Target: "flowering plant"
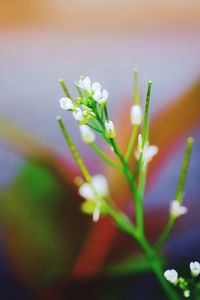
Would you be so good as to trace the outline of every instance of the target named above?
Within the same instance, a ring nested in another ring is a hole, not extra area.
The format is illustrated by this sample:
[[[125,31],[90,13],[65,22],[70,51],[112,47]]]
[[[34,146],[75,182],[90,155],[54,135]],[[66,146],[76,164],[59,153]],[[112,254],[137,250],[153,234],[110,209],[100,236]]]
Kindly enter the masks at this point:
[[[171,231],[178,217],[179,217],[187,212],[187,208],[182,205],[185,184],[193,143],[193,138],[187,138],[184,156],[181,168],[174,200],[169,204],[169,217],[165,228],[155,244],[151,245],[146,236],[144,225],[144,208],[143,204],[147,173],[149,163],[158,152],[158,147],[154,145],[149,145],[149,113],[152,82],[148,82],[145,111],[143,115],[139,100],[138,81],[138,71],[134,69],[134,98],[130,113],[130,119],[133,127],[126,153],[124,155],[120,150],[115,138],[118,133],[112,120],[110,119],[108,111],[108,91],[102,88],[98,82],[92,83],[89,77],[81,76],[79,81],[74,84],[78,92],[78,97],[72,98],[63,80],[59,80],[66,96],[60,99],[60,107],[72,113],[79,126],[81,139],[91,147],[103,160],[107,164],[125,177],[129,185],[135,211],[135,223],[122,211],[117,206],[111,197],[107,180],[103,175],[99,174],[92,176],[89,171],[72,140],[65,126],[61,117],[57,118],[58,123],[77,164],[82,172],[83,178],[77,178],[75,181],[78,186],[80,195],[84,200],[81,206],[82,212],[92,215],[93,221],[97,222],[102,215],[109,215],[117,225],[119,229],[136,240],[147,258],[150,266],[164,290],[169,299],[176,300],[180,299],[179,295],[175,289],[167,281],[167,280],[174,284],[179,281],[180,287],[184,285],[184,297],[190,297],[190,291],[187,284],[185,285],[178,278],[178,273],[174,270],[167,270],[163,275],[163,269],[160,257],[161,250]],[[96,143],[96,134],[100,135],[115,154],[120,162],[116,163],[99,148]],[[136,166],[133,172],[130,166],[130,161],[136,159]]]

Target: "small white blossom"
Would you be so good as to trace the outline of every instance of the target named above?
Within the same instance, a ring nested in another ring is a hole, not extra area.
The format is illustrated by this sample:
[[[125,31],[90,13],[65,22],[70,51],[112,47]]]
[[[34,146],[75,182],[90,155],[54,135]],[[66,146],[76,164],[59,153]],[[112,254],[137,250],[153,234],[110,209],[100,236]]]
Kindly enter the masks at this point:
[[[189,298],[190,296],[190,290],[185,290],[184,292],[184,296],[185,298]]]
[[[60,103],[60,107],[63,109],[68,110],[72,110],[74,109],[74,105],[71,99],[67,97],[62,97],[59,102]]]
[[[108,120],[110,121],[105,121],[105,130],[106,136],[110,138],[114,138],[116,135],[116,130],[112,121]]]
[[[93,99],[97,102],[102,105],[106,103],[108,98],[108,92],[105,88],[101,93],[101,90],[100,89],[96,89],[92,97],[93,97]]]
[[[99,220],[100,214],[100,210],[101,202],[97,195],[99,195],[104,198],[105,198],[108,196],[109,192],[107,180],[104,176],[99,174],[92,177],[92,184],[86,182],[82,184],[80,188],[79,189],[79,193],[84,199],[89,200],[95,203],[95,207],[93,213],[93,221],[95,222]]]
[[[174,284],[175,284],[177,283],[178,275],[177,271],[173,269],[169,270],[166,270],[164,273],[164,277],[170,282]]]
[[[179,201],[175,200],[173,200],[170,205],[170,214],[174,217],[176,218],[182,215],[187,213],[188,209],[186,207],[182,206],[181,205]]]
[[[102,87],[101,87],[100,83],[96,82],[95,81],[92,85],[92,91],[94,92],[98,90],[101,90]]]
[[[84,142],[88,144],[93,143],[95,140],[95,133],[86,125],[80,125],[80,131],[81,137]]]
[[[87,120],[84,115],[82,110],[78,107],[73,111],[73,115],[76,120],[80,123],[82,124],[87,123]]]
[[[135,156],[138,161],[140,158],[140,156],[142,153],[142,157],[144,168],[148,162],[149,163],[158,152],[158,147],[154,145],[149,145],[149,142],[147,141],[144,146],[143,148],[142,145],[142,136],[143,135],[139,134],[138,139],[138,148],[135,152]]]
[[[140,125],[142,122],[142,110],[140,106],[141,105],[133,105],[131,108],[131,114],[130,112],[131,121],[132,125]]]
[[[90,94],[92,93],[92,86],[90,78],[86,76],[87,77],[81,76],[79,80],[76,84],[77,86]]]
[[[200,274],[200,263],[196,261],[195,262],[191,262],[190,265],[190,269],[193,276],[196,277]]]

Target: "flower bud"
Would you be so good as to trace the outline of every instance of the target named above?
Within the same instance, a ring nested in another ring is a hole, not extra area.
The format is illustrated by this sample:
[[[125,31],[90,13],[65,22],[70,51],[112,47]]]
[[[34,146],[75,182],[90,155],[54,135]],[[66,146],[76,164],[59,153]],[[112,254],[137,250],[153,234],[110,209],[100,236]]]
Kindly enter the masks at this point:
[[[107,137],[110,138],[114,138],[116,135],[116,130],[112,121],[108,120],[110,121],[105,121],[105,132]]]
[[[142,122],[142,111],[140,105],[133,105],[131,108],[131,114],[130,112],[131,121],[132,125],[140,125]]]

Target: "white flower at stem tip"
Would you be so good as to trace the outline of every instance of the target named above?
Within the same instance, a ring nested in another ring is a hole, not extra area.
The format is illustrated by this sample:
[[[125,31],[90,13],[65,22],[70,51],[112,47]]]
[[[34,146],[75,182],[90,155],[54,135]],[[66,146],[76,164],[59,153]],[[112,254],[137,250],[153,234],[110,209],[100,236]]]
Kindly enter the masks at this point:
[[[74,105],[71,99],[67,97],[63,97],[59,100],[60,106],[61,108],[67,110],[72,110],[74,109]]]
[[[138,136],[138,146],[136,151],[135,152],[135,156],[138,161],[140,159],[140,155],[142,155],[143,166],[145,167],[147,163],[149,163],[158,152],[158,147],[154,145],[149,145],[149,143],[147,140],[144,146],[142,144],[142,136],[140,133]]]
[[[200,273],[200,263],[196,261],[195,262],[191,262],[190,264],[190,268],[192,275],[192,276],[197,277]]]
[[[98,90],[101,90],[102,87],[101,87],[100,83],[96,82],[95,81],[92,85],[92,91],[95,92]]]
[[[96,137],[95,138],[95,133],[86,125],[80,125],[79,127],[82,140],[86,143],[89,144],[94,142]]]
[[[105,132],[107,137],[110,138],[114,138],[116,135],[116,130],[112,121],[110,119],[109,121],[105,121]]]
[[[173,200],[170,204],[170,214],[171,216],[176,218],[181,216],[182,215],[187,213],[188,209],[184,206],[182,206],[180,202],[176,200]]]
[[[172,269],[171,270],[167,270],[164,272],[164,276],[166,279],[167,280],[172,283],[175,284],[177,283],[178,278],[178,274],[176,270]]]
[[[133,105],[131,108],[131,114],[130,112],[131,121],[132,125],[141,125],[142,121],[142,110],[140,106],[141,105]]]
[[[79,80],[76,84],[77,86],[90,94],[92,93],[92,87],[90,78],[86,76],[87,77],[81,76]]]
[[[93,202],[95,204],[93,212],[93,221],[95,222],[99,220],[100,214],[101,200],[98,198],[105,198],[108,196],[109,192],[109,190],[107,180],[107,179],[102,175],[99,174],[92,177],[92,184],[88,183],[89,182],[84,182],[79,189],[79,193],[85,200],[89,200]],[[99,195],[100,197],[97,196]]]
[[[96,89],[94,92],[93,96],[92,96],[94,100],[100,104],[101,105],[105,104],[107,102],[108,96],[108,92],[105,88],[101,93],[101,90],[100,89]]]
[[[83,124],[87,123],[88,120],[87,119],[84,115],[82,109],[81,111],[80,107],[76,107],[73,112],[73,115],[76,120],[81,124]]]

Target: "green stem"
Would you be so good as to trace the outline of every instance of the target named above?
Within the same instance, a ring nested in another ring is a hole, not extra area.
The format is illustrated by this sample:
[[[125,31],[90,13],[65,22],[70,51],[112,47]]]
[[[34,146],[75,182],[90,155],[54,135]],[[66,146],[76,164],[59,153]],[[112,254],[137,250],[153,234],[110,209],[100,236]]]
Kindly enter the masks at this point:
[[[130,159],[131,155],[133,151],[134,146],[138,132],[139,127],[138,125],[134,125],[132,131],[130,139],[127,150],[125,156],[125,160],[128,162]]]
[[[89,172],[82,159],[79,154],[77,149],[72,140],[65,127],[61,117],[57,117],[57,121],[59,125],[63,135],[70,149],[75,160],[87,182],[91,183],[91,177]]]
[[[59,82],[65,94],[68,98],[72,99],[72,98],[67,88],[63,79],[60,79]]]
[[[175,200],[180,201],[178,202],[182,203],[184,191],[189,164],[190,161],[193,144],[193,139],[190,137],[189,137],[186,142],[184,156],[181,167],[175,196]],[[172,230],[175,223],[176,219],[173,215],[170,214],[168,221],[164,229],[155,245],[155,248],[158,250],[162,247],[169,236]]]
[[[108,164],[113,167],[118,171],[122,172],[123,170],[123,168],[121,167],[109,158],[95,143],[90,143],[92,144],[89,144],[94,151]]]
[[[175,300],[180,300],[180,298],[174,289],[167,281],[164,277],[161,263],[159,258],[158,258],[156,253],[146,240],[144,236],[140,236],[138,240],[138,242],[140,245],[145,254],[148,259],[151,266],[152,271],[153,271],[164,290],[168,297],[168,299]]]
[[[147,169],[145,167],[145,169],[140,171],[139,176],[138,193],[141,196],[137,198],[136,203],[136,223],[138,228],[142,233],[144,230],[144,220],[143,203],[144,195],[146,180]]]
[[[120,151],[114,139],[110,139],[112,145],[115,153],[119,158],[123,166],[124,171],[124,175],[125,175],[127,179],[131,190],[133,201],[137,198],[141,197],[140,196],[134,182],[133,177],[129,169],[129,168],[128,164],[123,156]]]

